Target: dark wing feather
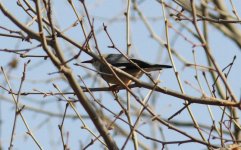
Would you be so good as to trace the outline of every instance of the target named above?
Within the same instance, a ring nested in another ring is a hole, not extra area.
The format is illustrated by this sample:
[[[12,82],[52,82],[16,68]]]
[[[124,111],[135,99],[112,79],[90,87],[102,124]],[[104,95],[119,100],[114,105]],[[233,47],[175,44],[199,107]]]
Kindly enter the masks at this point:
[[[131,69],[138,69],[138,67],[135,67],[137,66],[133,64],[128,60],[121,54],[110,54],[106,59],[109,63],[116,67],[121,67]],[[147,62],[141,61],[143,60],[136,59],[132,57],[128,56],[129,59],[135,63],[140,67],[143,68],[148,68],[153,67],[160,68],[156,70],[159,70],[163,68],[172,68],[172,66],[166,65],[152,64]]]
[[[109,54],[108,57],[105,58],[107,62],[116,67],[127,67],[129,63],[129,60],[128,60],[121,54]],[[128,58],[132,59],[131,58],[131,57],[128,56]]]

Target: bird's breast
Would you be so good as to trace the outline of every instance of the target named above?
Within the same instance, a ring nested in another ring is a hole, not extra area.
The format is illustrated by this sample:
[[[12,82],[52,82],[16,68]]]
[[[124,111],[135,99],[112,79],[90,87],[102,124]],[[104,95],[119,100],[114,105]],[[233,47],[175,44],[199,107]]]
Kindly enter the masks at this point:
[[[106,81],[111,84],[115,84],[120,85],[120,82],[107,67],[105,70],[105,68],[101,68],[100,71],[101,73],[102,71],[101,77]],[[131,75],[137,78],[139,78],[144,74],[138,69],[120,69]],[[119,79],[127,85],[131,84],[132,80],[127,77],[126,76],[121,74],[117,72],[115,72]]]

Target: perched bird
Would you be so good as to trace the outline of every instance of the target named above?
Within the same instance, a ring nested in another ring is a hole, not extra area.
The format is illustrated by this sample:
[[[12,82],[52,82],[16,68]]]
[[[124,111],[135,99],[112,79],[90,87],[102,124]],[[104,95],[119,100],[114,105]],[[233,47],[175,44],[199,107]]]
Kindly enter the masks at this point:
[[[107,62],[113,66],[118,68],[137,78],[139,78],[145,73],[139,69],[141,68],[145,71],[148,72],[161,70],[167,68],[172,68],[172,66],[168,65],[152,64],[130,56],[129,55],[127,60],[122,54],[103,54],[102,56],[104,57]],[[106,65],[102,63],[98,60],[93,58],[93,59],[81,62],[84,63],[90,63],[95,67],[98,72],[100,72],[101,77],[106,81],[111,84],[114,84],[119,85],[120,83],[114,76],[110,76],[112,75],[112,73]],[[132,80],[123,75],[119,73],[118,76],[127,86],[132,82]],[[140,68],[139,68],[134,64],[129,61],[130,60],[137,64]]]

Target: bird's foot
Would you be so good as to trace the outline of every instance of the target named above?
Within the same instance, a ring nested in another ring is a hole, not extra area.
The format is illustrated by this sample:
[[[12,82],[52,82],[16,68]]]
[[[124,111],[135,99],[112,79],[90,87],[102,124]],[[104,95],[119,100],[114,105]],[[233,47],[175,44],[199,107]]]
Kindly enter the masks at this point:
[[[120,86],[118,85],[112,85],[108,88],[113,92],[118,93],[119,91]]]

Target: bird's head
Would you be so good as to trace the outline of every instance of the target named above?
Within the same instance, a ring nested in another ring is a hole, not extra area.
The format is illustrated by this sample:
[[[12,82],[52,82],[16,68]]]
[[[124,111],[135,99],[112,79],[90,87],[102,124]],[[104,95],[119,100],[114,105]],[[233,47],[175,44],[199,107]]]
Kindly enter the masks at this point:
[[[93,59],[81,62],[82,63],[89,63],[93,65],[96,69],[96,70],[100,71],[100,68],[102,64],[98,59],[93,58]],[[108,54],[103,54],[102,57],[107,58],[108,56]]]

